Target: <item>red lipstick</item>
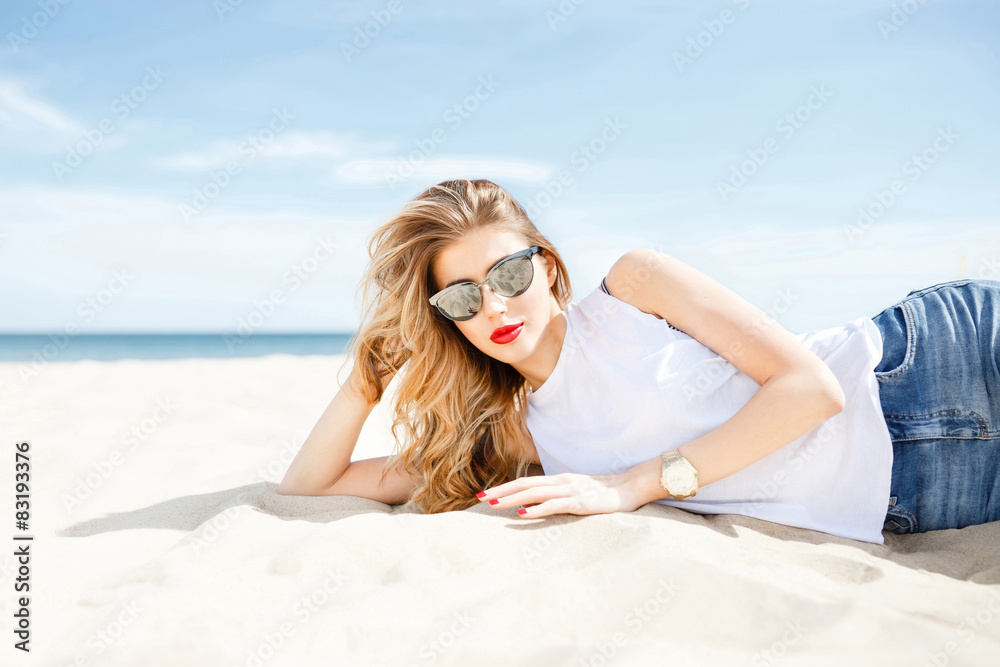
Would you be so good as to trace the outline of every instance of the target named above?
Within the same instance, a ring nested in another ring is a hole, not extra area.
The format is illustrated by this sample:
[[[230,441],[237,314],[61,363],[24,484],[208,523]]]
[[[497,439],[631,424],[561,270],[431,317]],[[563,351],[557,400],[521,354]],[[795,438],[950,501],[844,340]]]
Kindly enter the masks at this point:
[[[501,344],[505,344],[510,342],[517,338],[523,326],[523,322],[514,325],[510,325],[498,328],[491,334],[491,340],[496,343]]]

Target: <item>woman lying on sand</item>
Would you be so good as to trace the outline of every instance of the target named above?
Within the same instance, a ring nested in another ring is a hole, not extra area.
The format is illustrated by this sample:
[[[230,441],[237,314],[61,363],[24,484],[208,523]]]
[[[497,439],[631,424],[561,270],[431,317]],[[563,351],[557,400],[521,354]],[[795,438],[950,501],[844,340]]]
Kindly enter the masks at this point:
[[[487,180],[451,180],[428,188],[376,231],[369,246],[370,264],[360,286],[368,289],[360,327],[350,346],[351,373],[307,438],[279,486],[283,495],[355,495],[391,504],[410,503],[427,513],[464,509],[483,501],[498,509],[518,507],[522,517],[630,512],[652,501],[701,514],[735,513],[881,545],[883,530],[904,534],[1000,521],[1000,281],[958,280],[916,290],[874,317],[815,332],[792,334],[748,301],[687,264],[652,248],[626,251],[588,295],[574,302],[563,258],[504,189]],[[392,431],[399,448],[390,456],[350,462],[363,423],[398,373]],[[542,466],[545,475],[525,475],[531,463]]]

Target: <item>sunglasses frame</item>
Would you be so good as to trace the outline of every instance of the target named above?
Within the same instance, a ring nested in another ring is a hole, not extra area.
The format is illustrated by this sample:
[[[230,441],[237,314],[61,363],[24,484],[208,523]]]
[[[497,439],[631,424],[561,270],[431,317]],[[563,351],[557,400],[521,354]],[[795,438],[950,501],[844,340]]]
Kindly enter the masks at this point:
[[[532,260],[533,256],[540,252],[540,246],[532,246],[501,259],[487,273],[486,280],[479,284],[469,281],[454,284],[443,289],[429,298],[429,302],[442,316],[451,321],[466,321],[474,317],[482,310],[482,295],[480,287],[489,283],[491,288],[496,293],[495,289],[490,281],[495,270],[504,263],[526,256],[532,264],[532,278],[528,285],[530,287],[534,279],[534,266]],[[464,319],[455,319],[446,314],[438,305],[439,299],[447,293],[468,285],[474,286],[480,297],[480,307],[476,312]]]

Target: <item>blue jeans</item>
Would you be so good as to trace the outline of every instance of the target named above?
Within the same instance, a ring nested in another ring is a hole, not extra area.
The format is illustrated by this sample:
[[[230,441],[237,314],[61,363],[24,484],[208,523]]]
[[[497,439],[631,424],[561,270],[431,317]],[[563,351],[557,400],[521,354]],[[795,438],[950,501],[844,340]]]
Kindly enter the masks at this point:
[[[963,279],[911,291],[905,298],[872,318],[883,336],[883,357],[874,370],[879,384],[880,401],[892,441],[893,455],[890,496],[883,530],[900,534],[962,527],[1000,520],[1000,281]]]

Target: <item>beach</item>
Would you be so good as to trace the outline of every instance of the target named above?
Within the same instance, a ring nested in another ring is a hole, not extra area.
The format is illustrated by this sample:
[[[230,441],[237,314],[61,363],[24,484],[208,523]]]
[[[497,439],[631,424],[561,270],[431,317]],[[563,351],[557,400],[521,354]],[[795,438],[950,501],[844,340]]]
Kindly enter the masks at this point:
[[[285,470],[346,374],[343,356],[275,354],[253,358],[0,363],[0,422],[6,445],[2,476],[4,517],[13,517],[15,443],[26,443],[30,471],[30,521],[25,530],[8,529],[0,563],[5,665],[167,666],[172,665],[478,665],[1000,665],[1000,523],[911,535],[885,534],[885,545],[860,542],[738,515],[700,515],[650,503],[633,513],[520,519],[514,509],[496,511],[484,504],[435,516],[355,497],[291,497],[276,493]],[[388,455],[393,447],[388,398],[373,410],[352,459]],[[18,651],[12,621],[28,596],[30,652]],[[29,591],[13,593],[25,566],[14,550],[30,544]]]

